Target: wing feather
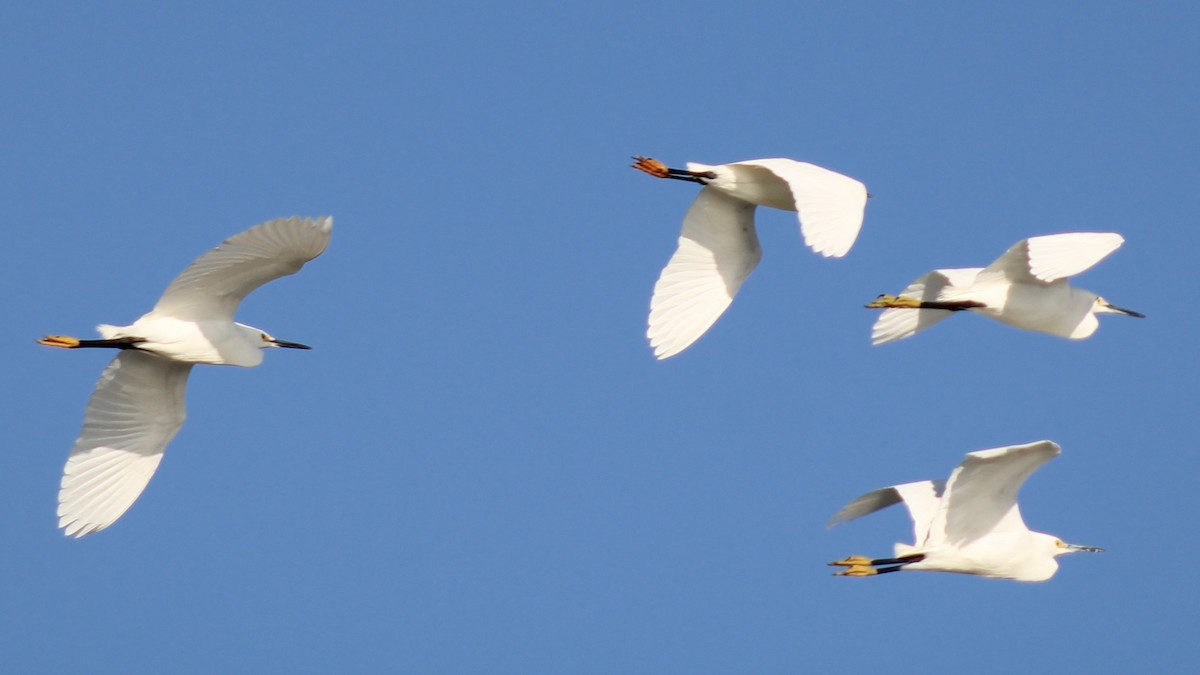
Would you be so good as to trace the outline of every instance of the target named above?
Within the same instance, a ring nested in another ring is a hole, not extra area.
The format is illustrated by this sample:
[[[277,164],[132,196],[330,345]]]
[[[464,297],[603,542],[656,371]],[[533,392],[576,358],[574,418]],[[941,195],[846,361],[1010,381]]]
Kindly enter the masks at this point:
[[[924,480],[883,488],[864,494],[845,506],[826,523],[829,527],[861,517],[901,502],[907,507],[914,526],[914,543],[920,547],[925,541],[932,520],[937,512],[946,484],[943,480]]]
[[[171,361],[143,352],[128,350],[120,353],[105,369],[87,407],[82,431],[73,448],[64,469],[58,505],[59,526],[69,536],[78,537],[104,529],[120,517],[140,495],[158,466],[165,448],[181,427],[185,418],[185,388],[192,365]]]
[[[754,205],[728,196],[713,188],[703,188],[685,216],[677,249],[663,270],[655,286],[649,314],[647,336],[657,358],[664,359],[681,352],[703,335],[729,306],[742,284],[761,259],[761,249],[753,223]]]
[[[1124,241],[1121,235],[1114,233],[1088,232],[1076,232],[1032,237],[1016,243],[981,273],[987,275],[1000,275],[1013,282],[1037,282],[1048,283],[1078,274],[1094,266],[1121,246]]]
[[[785,183],[790,190],[805,242],[814,252],[826,257],[843,257],[855,242],[861,228],[868,196],[866,186],[860,181],[813,164],[784,158],[773,158],[739,162],[730,166],[745,165],[765,168]]]
[[[322,254],[331,238],[332,217],[310,218],[291,217],[268,221],[231,237],[197,259],[170,284],[153,309],[153,313],[193,320],[214,319],[231,320],[238,305],[248,294],[267,282],[297,272],[305,263]]]
[[[1032,443],[971,452],[949,477],[945,494],[930,530],[930,544],[948,543],[958,545],[968,542],[990,532],[1027,531],[1016,500],[1021,486],[1040,465],[1060,454],[1060,446],[1050,441],[1040,441]]]
[[[879,345],[908,337],[932,326],[953,314],[951,310],[933,309],[890,308],[883,311],[874,324],[872,330],[872,345]],[[934,301],[940,299],[947,289],[966,288],[970,287],[981,268],[959,268],[955,269],[936,270],[916,279],[900,293],[901,297],[918,298],[924,301]]]

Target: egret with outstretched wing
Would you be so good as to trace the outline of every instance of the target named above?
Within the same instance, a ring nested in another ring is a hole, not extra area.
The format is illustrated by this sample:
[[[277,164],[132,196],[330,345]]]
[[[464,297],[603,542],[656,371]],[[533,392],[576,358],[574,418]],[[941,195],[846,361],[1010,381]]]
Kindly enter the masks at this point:
[[[192,366],[198,363],[252,367],[262,362],[262,349],[279,347],[308,349],[307,345],[276,339],[262,330],[232,321],[239,303],[249,292],[274,279],[294,273],[325,250],[331,235],[332,217],[312,219],[295,217],[268,221],[234,236],[196,260],[172,282],[152,310],[128,326],[99,325],[101,340],[85,340],[61,335],[42,338],[39,344],[67,348],[115,348],[121,351],[103,373],[87,407],[83,427],[66,464],[59,494],[58,523],[68,536],[79,537],[109,527],[136,501],[158,466],[164,450],[185,421],[185,386]]]

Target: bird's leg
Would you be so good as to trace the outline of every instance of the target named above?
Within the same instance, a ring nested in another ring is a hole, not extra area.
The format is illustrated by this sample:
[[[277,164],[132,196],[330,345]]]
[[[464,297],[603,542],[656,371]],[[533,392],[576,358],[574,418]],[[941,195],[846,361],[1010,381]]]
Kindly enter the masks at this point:
[[[885,565],[899,565],[901,566],[918,562],[924,560],[925,554],[913,554],[909,555],[893,558],[871,560],[869,564],[876,566]]]
[[[859,577],[876,575],[880,573],[880,571],[872,567],[864,565],[853,565],[844,570],[839,571],[834,573],[835,576],[850,576]]]
[[[898,571],[907,565],[919,562],[925,558],[923,553],[893,558],[877,559],[870,559],[863,556],[851,556],[828,564],[832,566],[839,566],[848,568],[834,573],[835,576],[852,576],[857,577],[870,576]]]
[[[53,335],[36,340],[38,344],[48,346],[73,349],[78,348],[105,348],[128,349],[136,348],[147,340],[142,338],[132,337],[125,337],[112,339],[90,340],[83,340],[69,336]]]
[[[686,170],[669,168],[661,162],[651,158],[639,156],[632,157],[637,162],[632,167],[656,177],[681,180],[705,184],[703,179],[716,179],[716,174],[710,171],[702,172],[694,172]]]
[[[969,300],[957,301],[925,301],[915,298],[882,294],[873,301],[865,305],[866,308],[901,308],[924,309],[938,309],[952,311],[961,311],[985,306],[984,303]]]
[[[871,559],[864,556],[850,556],[841,560],[832,562],[827,565],[832,566],[842,566],[847,567],[864,566],[873,564]]]

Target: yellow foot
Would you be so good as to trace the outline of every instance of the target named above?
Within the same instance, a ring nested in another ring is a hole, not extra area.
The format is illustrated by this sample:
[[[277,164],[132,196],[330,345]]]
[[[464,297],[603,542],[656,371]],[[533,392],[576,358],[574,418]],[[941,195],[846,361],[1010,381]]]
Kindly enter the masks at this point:
[[[920,308],[921,304],[920,299],[881,294],[873,301],[864,306],[867,308]]]
[[[834,573],[835,576],[847,576],[860,577],[876,575],[878,572],[875,568],[863,565],[855,565],[857,566],[852,566],[845,570],[839,571]]]
[[[661,162],[651,158],[639,156],[632,157],[637,162],[631,167],[660,178],[665,178],[669,176],[669,170],[667,166]]]
[[[842,566],[846,567],[861,566],[865,566],[870,565],[871,559],[864,556],[850,556],[845,559],[829,563],[829,566]]]
[[[42,345],[65,348],[75,348],[79,346],[80,340],[74,337],[57,335],[47,336],[38,340],[37,343]]]

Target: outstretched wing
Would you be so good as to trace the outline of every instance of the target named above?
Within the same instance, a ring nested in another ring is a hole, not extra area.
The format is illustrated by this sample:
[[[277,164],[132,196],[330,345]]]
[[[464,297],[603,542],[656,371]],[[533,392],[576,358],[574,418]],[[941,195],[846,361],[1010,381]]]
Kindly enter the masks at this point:
[[[677,250],[661,273],[653,292],[647,335],[657,358],[664,359],[679,353],[704,334],[728,307],[742,284],[761,259],[761,249],[753,223],[754,205],[728,196],[714,188],[703,188],[685,216]]]
[[[231,320],[238,305],[246,295],[271,280],[297,272],[305,263],[322,254],[331,237],[332,217],[323,217],[315,219],[292,217],[268,221],[231,237],[197,259],[170,284],[151,313],[192,320],[216,319]]]
[[[1114,233],[1080,232],[1038,236],[1023,240],[1015,244],[1004,254],[984,269],[981,275],[998,275],[1011,282],[1038,282],[1049,283],[1083,272],[1098,263],[1122,245],[1124,240],[1121,235]]]
[[[79,537],[105,528],[119,518],[140,495],[158,466],[165,448],[181,427],[185,418],[185,387],[192,365],[171,361],[137,350],[121,351],[104,371],[87,407],[82,431],[73,448],[64,469],[58,505],[59,526],[69,536]]]
[[[869,514],[903,501],[907,508],[914,525],[914,544],[920,547],[926,539],[931,522],[938,509],[946,484],[943,480],[925,480],[883,488],[864,494],[844,507],[827,522],[828,528]]]
[[[998,448],[968,453],[965,459],[954,471],[948,480],[945,494],[930,531],[930,544],[948,543],[958,545],[975,539],[990,532],[1018,532],[1027,530],[1020,513],[1017,498],[1021,485],[1039,466],[1060,453],[1060,446],[1050,441],[1040,441],[1032,443]]]
[[[769,171],[786,184],[791,193],[800,222],[802,235],[807,246],[820,255],[828,257],[843,257],[854,244],[862,225],[868,190],[862,182],[816,165],[784,158],[773,158],[737,162],[730,167],[745,166],[760,167]]]
[[[955,313],[949,310],[933,309],[894,308],[884,310],[872,327],[872,345],[878,345],[908,337],[937,323]],[[969,288],[982,268],[960,268],[953,269],[936,270],[915,280],[900,293],[901,297],[917,298],[923,301],[938,301],[947,289]]]

